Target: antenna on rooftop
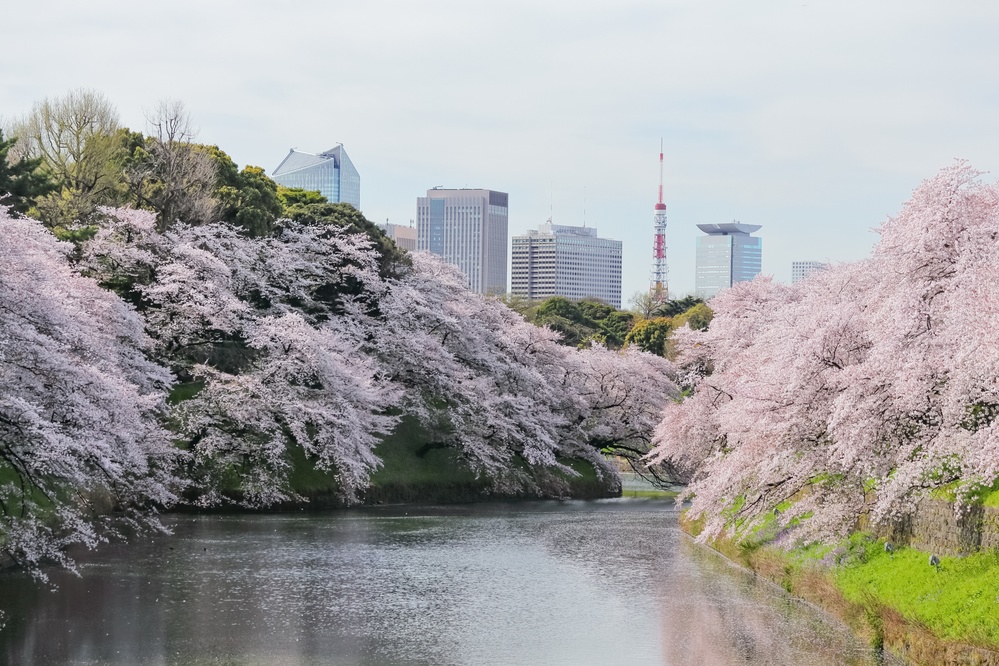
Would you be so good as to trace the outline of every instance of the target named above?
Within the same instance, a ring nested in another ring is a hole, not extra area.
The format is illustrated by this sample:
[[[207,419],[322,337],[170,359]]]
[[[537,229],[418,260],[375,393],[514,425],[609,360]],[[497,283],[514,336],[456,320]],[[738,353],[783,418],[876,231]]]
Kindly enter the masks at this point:
[[[551,223],[553,219],[553,179],[550,179],[550,206],[549,223]]]

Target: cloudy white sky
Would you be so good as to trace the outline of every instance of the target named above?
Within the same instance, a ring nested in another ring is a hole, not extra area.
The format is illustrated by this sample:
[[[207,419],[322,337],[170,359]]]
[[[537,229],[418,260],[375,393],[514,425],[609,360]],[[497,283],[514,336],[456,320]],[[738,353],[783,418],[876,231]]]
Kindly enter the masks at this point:
[[[648,288],[660,137],[664,139],[671,293],[679,295],[693,290],[695,224],[733,221],[762,225],[764,273],[789,282],[791,260],[849,261],[866,256],[877,237],[870,230],[896,211],[918,183],[959,156],[996,177],[999,166],[999,5],[983,0],[722,0],[438,2],[303,0],[291,4],[253,0],[175,0],[169,4],[118,0],[12,0],[4,3],[5,55],[0,61],[0,118],[9,120],[29,110],[33,102],[85,86],[102,92],[117,105],[123,124],[143,130],[145,110],[164,98],[184,100],[200,128],[198,140],[219,145],[241,165],[256,164],[271,172],[291,147],[316,153],[341,141],[360,172],[362,210],[372,221],[406,223],[415,216],[415,199],[432,186],[483,187],[510,192],[510,233],[520,233],[552,217],[556,223],[596,226],[601,235],[624,241],[624,298]]]

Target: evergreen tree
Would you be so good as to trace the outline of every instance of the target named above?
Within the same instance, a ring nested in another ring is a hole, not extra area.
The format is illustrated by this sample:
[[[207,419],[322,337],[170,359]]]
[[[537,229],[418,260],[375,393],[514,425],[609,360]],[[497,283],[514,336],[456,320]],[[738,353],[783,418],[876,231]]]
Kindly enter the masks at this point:
[[[16,142],[16,138],[5,139],[0,129],[0,205],[8,207],[17,214],[25,214],[33,205],[36,198],[53,192],[56,188],[55,184],[40,168],[42,159],[29,159],[23,156],[16,160],[10,160],[7,155]]]

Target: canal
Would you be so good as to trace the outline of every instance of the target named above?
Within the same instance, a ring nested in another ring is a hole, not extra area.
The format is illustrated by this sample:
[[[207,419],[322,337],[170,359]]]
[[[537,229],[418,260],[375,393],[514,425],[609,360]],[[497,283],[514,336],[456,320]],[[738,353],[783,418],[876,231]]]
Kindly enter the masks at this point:
[[[55,592],[20,573],[0,574],[0,605],[7,617],[0,635],[0,662],[11,664],[715,664],[873,664],[879,662],[843,626],[693,543],[679,531],[673,502],[643,498],[593,501],[497,503],[438,507],[393,507],[285,514],[221,516],[173,515],[166,519],[174,534],[108,546],[80,558],[80,577],[61,571],[50,572]]]

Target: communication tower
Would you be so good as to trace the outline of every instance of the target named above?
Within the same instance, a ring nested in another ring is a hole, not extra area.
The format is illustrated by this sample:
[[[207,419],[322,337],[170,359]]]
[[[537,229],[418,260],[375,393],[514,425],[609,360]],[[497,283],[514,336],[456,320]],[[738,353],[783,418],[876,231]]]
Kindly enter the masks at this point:
[[[667,224],[666,206],[663,200],[663,148],[661,139],[661,148],[659,156],[659,178],[658,201],[655,205],[654,213],[653,267],[650,293],[655,304],[660,305],[664,304],[668,298],[667,273],[668,273],[666,232]]]

